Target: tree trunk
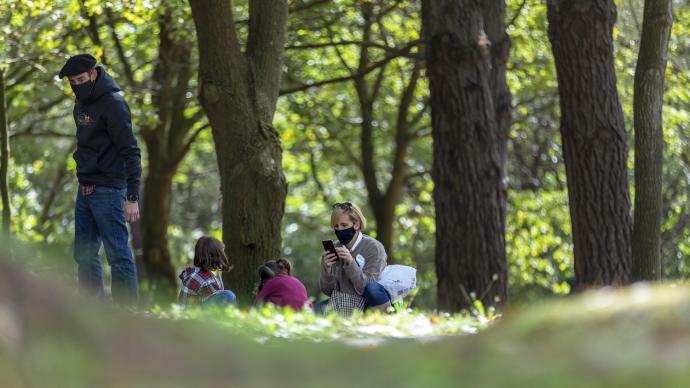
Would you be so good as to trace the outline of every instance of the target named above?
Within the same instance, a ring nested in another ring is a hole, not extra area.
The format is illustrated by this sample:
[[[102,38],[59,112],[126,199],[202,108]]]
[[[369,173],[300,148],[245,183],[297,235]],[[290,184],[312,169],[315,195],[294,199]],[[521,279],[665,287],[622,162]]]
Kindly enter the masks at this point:
[[[190,81],[193,73],[191,64],[193,43],[178,33],[185,26],[178,26],[173,18],[172,10],[167,6],[159,17],[159,40],[158,57],[152,77],[153,88],[152,103],[157,113],[157,120],[154,126],[140,128],[146,145],[149,163],[144,186],[141,227],[142,253],[141,259],[149,285],[159,297],[173,299],[177,285],[177,279],[168,247],[167,232],[170,221],[170,208],[173,180],[175,172],[202,128],[197,121],[203,118],[203,111],[191,117],[185,117],[185,112],[190,102],[186,96],[191,90]]]
[[[10,228],[10,219],[11,215],[8,178],[9,152],[10,152],[8,128],[7,115],[7,108],[5,100],[5,68],[0,66],[0,191],[2,198],[2,237],[9,238]]]
[[[137,275],[140,282],[144,278],[148,279],[148,275],[144,265],[143,252],[143,243],[142,222],[141,217],[138,221],[130,224],[131,245],[136,266]],[[140,212],[143,219],[144,213],[143,203],[145,200],[143,186],[140,186],[139,194]]]
[[[664,85],[668,46],[673,21],[672,0],[645,0],[644,15],[640,46],[634,81],[635,171],[635,192],[634,223],[632,245],[632,280],[660,280],[662,275],[661,247],[663,148],[662,112]]]
[[[548,1],[549,36],[552,46],[558,78],[561,115],[561,134],[563,143],[574,247],[574,259],[577,289],[592,286],[625,284],[629,281],[631,260],[630,249],[631,219],[627,166],[628,147],[623,115],[616,87],[616,77],[613,60],[612,31],[616,18],[616,8],[613,0],[593,0],[559,1]]]
[[[246,50],[243,54],[237,38],[230,1],[190,0],[197,33],[200,56],[200,101],[211,123],[221,179],[223,226],[223,239],[234,270],[227,275],[226,285],[234,291],[240,300],[246,302],[251,299],[256,279],[256,270],[263,261],[278,257],[281,251],[281,225],[287,188],[282,168],[282,152],[279,136],[272,123],[279,91],[280,76],[282,69],[287,17],[287,1],[249,1],[249,34]]]
[[[393,242],[395,215],[396,208],[401,200],[406,170],[405,159],[410,145],[416,136],[410,133],[410,126],[409,111],[414,99],[416,87],[420,76],[421,66],[419,61],[415,62],[408,83],[403,90],[398,106],[392,167],[390,172],[391,178],[383,192],[379,186],[379,179],[376,169],[373,135],[374,107],[375,100],[380,94],[383,78],[385,74],[386,66],[381,67],[375,81],[371,87],[367,81],[366,69],[370,66],[369,45],[362,45],[360,50],[359,63],[356,72],[362,75],[353,79],[358,98],[362,120],[360,140],[361,168],[367,190],[368,198],[376,223],[376,237],[384,246],[388,255],[388,264],[395,263]],[[361,5],[363,22],[362,29],[363,42],[373,42],[372,31],[372,23],[381,16],[374,13],[374,7],[372,3],[366,2]]]
[[[167,243],[167,231],[170,220],[170,208],[172,188],[172,179],[175,172],[166,166],[161,164],[157,158],[149,158],[148,172],[145,182],[145,191],[143,200],[141,229],[143,246],[143,263],[150,287],[157,294],[163,297],[170,297],[174,292],[177,286],[175,273]]]
[[[424,0],[423,5],[423,32],[428,45],[426,51],[428,74],[430,83],[432,116],[434,197],[436,209],[436,269],[438,280],[438,303],[441,310],[457,311],[469,307],[475,297],[488,306],[507,299],[506,281],[507,269],[505,252],[504,195],[502,184],[503,159],[501,153],[504,136],[497,123],[493,100],[491,56],[482,15],[482,2],[478,0]]]
[[[499,151],[502,159],[503,173],[503,186],[504,194],[501,206],[505,220],[505,214],[508,183],[506,156],[506,150],[511,122],[511,94],[506,82],[506,70],[511,44],[510,39],[505,30],[505,0],[488,0],[483,3],[483,14],[486,32],[490,42],[491,52],[491,66],[490,87],[493,92],[493,98],[495,113],[495,119],[502,138],[499,144]]]

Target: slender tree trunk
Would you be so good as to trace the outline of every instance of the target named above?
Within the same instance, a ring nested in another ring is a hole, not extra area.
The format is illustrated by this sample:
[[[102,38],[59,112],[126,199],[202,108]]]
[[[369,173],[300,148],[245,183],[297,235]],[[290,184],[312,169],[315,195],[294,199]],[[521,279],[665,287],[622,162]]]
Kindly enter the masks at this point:
[[[5,100],[5,68],[0,66],[0,191],[2,198],[2,233],[5,238],[9,237],[10,229],[10,220],[11,214],[8,180],[9,153],[10,151],[7,115],[7,108]]]
[[[180,35],[179,31],[184,29],[184,25],[178,25],[170,8],[166,7],[159,17],[159,44],[157,62],[151,79],[153,86],[152,103],[157,112],[157,120],[154,126],[140,128],[145,142],[149,161],[146,178],[144,182],[144,194],[142,202],[141,239],[143,251],[141,257],[149,285],[160,297],[172,299],[177,287],[177,279],[168,246],[167,231],[170,221],[170,208],[172,193],[173,179],[175,172],[202,128],[197,121],[204,117],[202,112],[187,118],[184,113],[190,103],[187,94],[191,91],[192,63],[192,49],[193,41],[185,40],[186,35]]]
[[[143,252],[142,220],[140,218],[138,221],[130,224],[131,244],[139,281],[144,278],[148,279],[148,275],[144,265]],[[145,200],[143,186],[140,186],[139,194],[140,212],[143,219],[145,210],[144,209],[143,204]]]
[[[169,296],[176,288],[176,279],[167,242],[167,231],[170,220],[170,208],[172,188],[172,180],[174,172],[155,158],[149,158],[148,173],[145,182],[145,194],[143,200],[143,210],[141,227],[144,257],[143,264],[151,287],[159,294],[163,296]]]
[[[438,303],[440,309],[454,311],[469,307],[474,297],[486,304],[492,305],[507,299],[504,212],[502,207],[505,200],[502,185],[503,158],[501,152],[504,135],[497,124],[492,91],[491,53],[483,17],[482,1],[477,0],[424,0],[423,5],[423,31],[427,44],[426,53],[431,92],[432,128],[434,143],[433,175],[436,212],[436,269],[438,280]]]
[[[664,84],[668,46],[673,21],[672,0],[645,0],[644,15],[640,46],[635,74],[634,96],[635,158],[635,192],[634,223],[632,245],[633,262],[632,267],[633,280],[660,280],[662,275],[661,248],[662,197],[663,154],[663,140],[662,117]]]
[[[632,226],[627,166],[628,148],[623,115],[616,87],[616,77],[613,60],[612,30],[616,19],[616,8],[613,0],[548,0],[549,37],[552,45],[558,79],[561,111],[561,129],[569,197],[574,247],[574,259],[577,288],[592,286],[625,284],[629,281],[631,264],[630,239]]]
[[[405,159],[410,145],[416,136],[410,133],[410,120],[408,116],[414,97],[421,70],[420,61],[414,64],[408,83],[403,90],[398,106],[398,111],[395,130],[395,148],[393,154],[392,168],[390,172],[391,177],[384,191],[379,188],[379,179],[376,169],[373,134],[374,130],[373,123],[375,119],[374,112],[374,104],[376,99],[380,94],[383,78],[386,74],[386,65],[380,69],[376,79],[371,86],[367,80],[366,70],[370,65],[369,46],[362,44],[357,72],[362,75],[353,79],[354,86],[357,93],[362,119],[360,142],[360,149],[362,161],[361,168],[367,190],[369,203],[376,221],[376,237],[384,246],[388,255],[388,264],[395,263],[394,245],[394,233],[395,211],[401,200],[406,170]],[[374,7],[372,3],[366,2],[361,5],[363,21],[362,32],[363,41],[368,42],[373,41],[372,32],[372,25],[379,15],[374,14]]]
[[[249,38],[244,54],[236,37],[231,1],[190,0],[197,33],[200,56],[200,101],[210,121],[214,138],[221,181],[223,220],[223,238],[228,255],[235,269],[226,276],[226,285],[235,291],[241,301],[249,301],[254,290],[257,268],[263,261],[279,256],[281,251],[281,226],[287,186],[282,169],[282,152],[279,136],[272,123],[279,91],[280,75],[282,70],[287,17],[287,4],[285,0],[277,1],[249,0]]]

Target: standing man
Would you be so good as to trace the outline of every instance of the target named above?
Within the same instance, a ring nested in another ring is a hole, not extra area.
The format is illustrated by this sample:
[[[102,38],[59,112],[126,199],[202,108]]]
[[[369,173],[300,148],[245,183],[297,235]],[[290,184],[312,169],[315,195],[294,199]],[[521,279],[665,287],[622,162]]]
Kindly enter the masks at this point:
[[[89,54],[79,54],[68,59],[59,74],[60,78],[67,77],[76,99],[73,113],[77,129],[77,149],[73,156],[76,162],[79,187],[75,207],[75,235],[74,258],[78,266],[78,278],[81,291],[100,296],[104,295],[103,278],[99,250],[102,242],[112,274],[112,294],[114,302],[121,304],[135,304],[138,297],[136,269],[128,242],[128,232],[125,221],[134,222],[139,219],[138,194],[141,170],[140,150],[132,130],[130,109],[119,92],[120,88],[101,66],[96,66],[97,60]]]

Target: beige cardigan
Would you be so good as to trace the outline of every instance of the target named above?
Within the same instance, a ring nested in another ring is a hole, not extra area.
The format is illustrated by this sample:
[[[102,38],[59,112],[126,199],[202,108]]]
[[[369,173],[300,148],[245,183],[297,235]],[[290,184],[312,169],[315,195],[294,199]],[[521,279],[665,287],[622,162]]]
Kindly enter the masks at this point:
[[[335,288],[339,286],[341,292],[361,295],[368,283],[378,281],[380,274],[386,266],[387,255],[382,244],[374,238],[361,234],[362,238],[353,248],[350,252],[354,260],[350,265],[344,265],[342,260],[337,261],[328,272],[322,260],[319,284],[322,292],[330,297]],[[364,265],[360,266],[356,261],[359,254],[364,258]],[[343,246],[339,242],[335,246]]]

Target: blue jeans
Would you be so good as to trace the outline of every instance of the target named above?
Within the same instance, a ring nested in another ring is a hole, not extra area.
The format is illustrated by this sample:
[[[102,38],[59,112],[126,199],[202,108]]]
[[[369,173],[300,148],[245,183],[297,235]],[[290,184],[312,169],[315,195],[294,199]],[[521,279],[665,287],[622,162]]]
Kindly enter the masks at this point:
[[[112,278],[112,294],[114,302],[121,304],[135,304],[138,298],[137,278],[136,269],[131,250],[128,244],[128,232],[124,215],[124,209],[126,190],[101,186],[97,186],[94,192],[88,195],[83,195],[80,191],[77,195],[75,209],[75,226],[74,257],[78,267],[78,278],[80,289],[92,295],[104,296],[104,289],[101,262],[98,253],[102,242],[105,249],[106,257],[111,268]]]
[[[365,310],[370,307],[378,306],[386,303],[391,301],[390,297],[388,293],[382,285],[376,282],[368,283],[364,290],[362,295],[366,300],[365,306]],[[329,301],[329,299],[327,299],[314,304],[314,311],[317,313],[324,313],[325,308]]]
[[[210,304],[222,306],[232,305],[236,305],[236,295],[232,291],[228,290],[222,290],[224,291],[219,291],[215,293],[210,297],[206,300],[205,305],[209,305]]]
[[[367,284],[362,295],[366,300],[365,308],[377,306],[384,304],[391,301],[390,297],[388,293],[382,285],[376,282],[372,282]]]

